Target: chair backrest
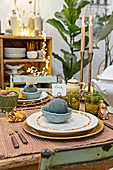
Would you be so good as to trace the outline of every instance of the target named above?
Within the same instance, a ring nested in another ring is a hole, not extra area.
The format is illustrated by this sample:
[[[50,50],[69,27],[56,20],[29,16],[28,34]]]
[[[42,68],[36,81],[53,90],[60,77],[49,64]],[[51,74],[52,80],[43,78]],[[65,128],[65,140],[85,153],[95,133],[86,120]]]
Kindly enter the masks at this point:
[[[43,83],[57,83],[58,81],[57,82],[57,77],[55,76],[34,76],[20,75],[10,75],[10,87],[14,87],[14,83],[26,83],[27,81],[31,79],[31,82],[33,78],[34,80],[36,77],[36,81],[37,83],[35,84],[40,83],[40,84]],[[50,88],[42,88],[40,89],[47,90],[52,89]]]

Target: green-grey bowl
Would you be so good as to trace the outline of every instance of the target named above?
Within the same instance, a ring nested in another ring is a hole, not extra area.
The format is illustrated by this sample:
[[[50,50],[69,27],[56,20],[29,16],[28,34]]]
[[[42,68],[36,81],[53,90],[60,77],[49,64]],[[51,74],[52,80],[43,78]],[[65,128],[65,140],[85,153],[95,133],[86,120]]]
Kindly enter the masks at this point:
[[[28,99],[28,100],[35,99],[39,98],[41,95],[42,91],[37,89],[37,92],[24,92],[23,88],[21,91],[21,92],[23,96],[24,97]]]
[[[41,109],[44,117],[50,122],[55,123],[63,123],[67,121],[68,119],[69,121],[69,117],[70,118],[72,113],[72,109],[68,107],[67,111],[68,109],[68,112],[64,114],[56,113],[49,112],[49,107],[47,106],[43,106]]]
[[[17,106],[18,99],[19,93],[15,91],[7,91],[8,95],[10,92],[13,92],[17,95],[13,96],[8,96],[0,95],[0,108],[2,111],[3,112],[11,112],[14,107]]]

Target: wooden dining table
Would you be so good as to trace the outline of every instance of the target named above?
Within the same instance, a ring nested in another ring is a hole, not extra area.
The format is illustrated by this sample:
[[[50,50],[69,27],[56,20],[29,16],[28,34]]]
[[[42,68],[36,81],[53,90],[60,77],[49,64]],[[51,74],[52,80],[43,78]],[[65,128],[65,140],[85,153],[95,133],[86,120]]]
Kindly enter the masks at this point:
[[[48,169],[52,169],[73,170],[95,170],[93,169],[100,170],[107,170],[113,167],[113,142],[112,138],[110,138],[108,133],[108,140],[105,139],[105,141],[94,143],[96,142],[89,144],[76,146],[76,140],[72,141],[75,142],[75,147],[70,147],[69,140],[65,141],[65,145],[66,147],[52,149],[50,148],[44,149],[37,153],[24,154],[12,157],[1,158],[0,161],[0,170],[6,169],[9,170],[36,170],[38,169],[43,170]],[[40,111],[41,110],[37,108],[35,109],[25,110],[26,115],[28,116],[32,114],[33,113]],[[110,135],[113,135],[113,131],[111,128],[105,127],[104,126],[104,130],[106,130],[110,131]],[[79,110],[84,111],[84,104],[85,103],[81,102]],[[2,119],[7,116],[3,113],[0,113],[0,115],[1,119]],[[47,142],[45,138],[43,142]],[[111,115],[110,115],[111,119],[113,116]],[[87,140],[89,138],[86,138],[86,142]]]

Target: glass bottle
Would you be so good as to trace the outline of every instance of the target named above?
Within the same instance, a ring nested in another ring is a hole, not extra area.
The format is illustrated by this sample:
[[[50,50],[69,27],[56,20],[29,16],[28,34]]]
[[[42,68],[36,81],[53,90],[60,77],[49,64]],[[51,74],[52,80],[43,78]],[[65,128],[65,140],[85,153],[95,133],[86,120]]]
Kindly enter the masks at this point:
[[[15,11],[16,10],[12,10],[12,13],[10,17],[11,19],[11,23],[12,35],[17,36],[19,36],[20,32],[19,23],[19,19]]]
[[[11,22],[9,18],[7,20],[7,24],[5,32],[5,35],[12,35]]]
[[[39,14],[38,12],[34,19],[34,25],[35,31],[35,35],[38,36],[41,34],[42,28],[41,30],[42,26],[42,20],[40,15]]]
[[[32,33],[34,29],[34,21],[33,14],[31,9],[32,1],[30,0],[29,3],[29,15],[27,19],[28,23],[29,32]]]

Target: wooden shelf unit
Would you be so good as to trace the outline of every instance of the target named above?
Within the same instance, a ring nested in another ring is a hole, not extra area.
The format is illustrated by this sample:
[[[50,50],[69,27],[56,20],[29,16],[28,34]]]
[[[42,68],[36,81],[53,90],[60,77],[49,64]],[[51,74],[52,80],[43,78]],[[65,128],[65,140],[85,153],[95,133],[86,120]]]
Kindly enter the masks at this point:
[[[25,71],[25,75],[26,75],[26,71],[28,67],[33,66],[38,67],[40,70],[45,66],[46,60],[40,59],[28,59],[27,57],[19,59],[14,59],[5,58],[4,52],[4,48],[26,48],[26,52],[27,50],[27,42],[32,41],[36,42],[39,41],[39,43],[44,40],[43,39],[42,37],[28,37],[16,36],[12,36],[0,35],[0,75],[1,87],[3,90],[7,83],[6,82],[9,78],[9,74],[8,76],[5,72],[7,68],[6,69],[5,64],[17,65],[21,64],[25,64],[24,68],[21,68]],[[50,56],[50,60],[48,72],[48,75],[51,75],[52,73],[52,38],[50,37],[46,37],[47,56]]]

